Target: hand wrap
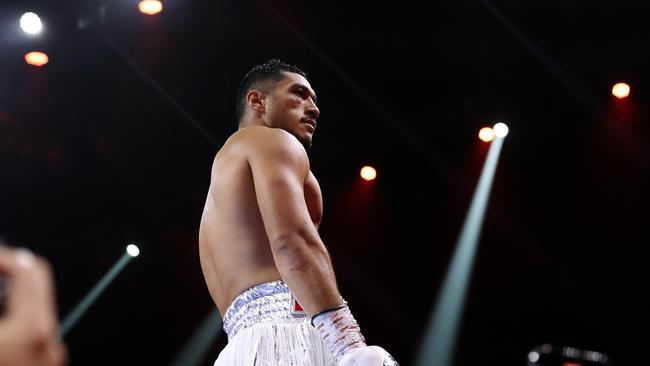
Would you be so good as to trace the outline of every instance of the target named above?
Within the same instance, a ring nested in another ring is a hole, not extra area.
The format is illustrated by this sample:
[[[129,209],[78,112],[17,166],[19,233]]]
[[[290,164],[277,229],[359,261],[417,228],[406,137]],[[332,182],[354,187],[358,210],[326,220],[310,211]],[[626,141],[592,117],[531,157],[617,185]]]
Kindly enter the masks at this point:
[[[337,364],[343,356],[352,350],[357,348],[366,347],[365,339],[361,333],[360,328],[351,313],[348,306],[345,304],[334,308],[323,311],[313,316],[311,322],[327,345]]]

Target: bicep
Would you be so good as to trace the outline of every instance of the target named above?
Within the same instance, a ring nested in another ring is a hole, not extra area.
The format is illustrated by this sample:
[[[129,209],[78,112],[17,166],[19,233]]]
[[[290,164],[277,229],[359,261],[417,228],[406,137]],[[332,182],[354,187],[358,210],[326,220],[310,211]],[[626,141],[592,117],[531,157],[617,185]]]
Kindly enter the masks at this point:
[[[257,202],[270,243],[274,243],[276,240],[288,237],[292,235],[305,235],[313,228],[304,196],[304,181],[309,168],[305,157],[298,156],[289,149],[276,149],[255,155],[248,160],[252,172]]]

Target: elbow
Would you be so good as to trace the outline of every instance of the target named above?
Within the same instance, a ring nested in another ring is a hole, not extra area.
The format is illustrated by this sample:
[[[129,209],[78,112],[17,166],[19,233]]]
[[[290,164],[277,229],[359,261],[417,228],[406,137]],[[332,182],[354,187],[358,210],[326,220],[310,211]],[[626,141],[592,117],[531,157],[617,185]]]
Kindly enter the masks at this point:
[[[269,242],[272,250],[274,254],[280,252],[286,252],[316,246],[319,240],[314,234],[299,229],[298,231],[283,233],[277,235],[271,238]]]
[[[316,238],[310,238],[309,236],[299,233],[290,234],[279,236],[270,242],[273,255],[279,270],[282,272],[288,271],[293,272],[302,272],[313,264],[315,257],[317,257],[323,246],[317,244],[321,242]]]

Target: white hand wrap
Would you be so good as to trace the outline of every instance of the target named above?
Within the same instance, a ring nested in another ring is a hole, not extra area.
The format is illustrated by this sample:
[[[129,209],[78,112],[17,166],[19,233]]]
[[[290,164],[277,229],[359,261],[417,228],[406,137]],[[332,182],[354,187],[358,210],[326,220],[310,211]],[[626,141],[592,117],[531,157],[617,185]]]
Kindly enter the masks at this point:
[[[352,315],[347,305],[343,306],[317,314],[312,318],[312,323],[320,335],[327,345],[337,364],[349,351],[357,348],[366,347],[365,340],[356,321]]]

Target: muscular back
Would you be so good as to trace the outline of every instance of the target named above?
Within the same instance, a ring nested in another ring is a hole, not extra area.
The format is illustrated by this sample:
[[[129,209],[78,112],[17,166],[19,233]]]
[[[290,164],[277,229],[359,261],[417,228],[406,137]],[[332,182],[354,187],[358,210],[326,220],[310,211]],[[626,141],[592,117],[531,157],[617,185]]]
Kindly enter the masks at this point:
[[[241,130],[232,135],[217,154],[213,163],[210,187],[202,216],[199,239],[201,265],[209,291],[219,310],[223,314],[236,295],[257,284],[282,278],[275,262],[269,239],[269,225],[276,225],[272,219],[263,220],[260,204],[269,206],[257,191],[263,190],[271,197],[293,192],[303,202],[296,202],[299,208],[304,207],[316,231],[322,215],[322,200],[319,186],[309,168],[305,150],[294,137],[282,130],[258,126],[252,126]],[[295,160],[295,164],[285,164],[286,160]],[[286,199],[291,199],[292,194],[288,194]]]

